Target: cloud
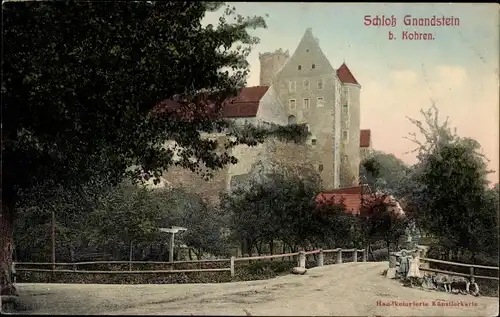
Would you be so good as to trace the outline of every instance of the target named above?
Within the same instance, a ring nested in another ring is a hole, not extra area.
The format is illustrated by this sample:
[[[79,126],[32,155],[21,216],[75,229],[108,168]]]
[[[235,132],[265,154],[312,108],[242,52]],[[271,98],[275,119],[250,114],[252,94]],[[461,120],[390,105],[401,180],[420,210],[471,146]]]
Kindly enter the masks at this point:
[[[420,72],[408,69],[394,71],[387,76],[388,80],[372,81],[365,84],[362,90],[361,111],[361,123],[363,128],[371,128],[373,137],[373,146],[379,150],[392,153],[409,163],[414,163],[416,159],[414,155],[404,154],[415,146],[410,142],[402,138],[412,132],[418,132],[416,128],[405,117],[421,119],[420,109],[428,109],[434,102],[440,113],[440,119],[444,120],[449,117],[450,125],[457,128],[459,136],[475,138],[482,146],[484,154],[490,159],[489,168],[498,170],[499,160],[499,113],[498,80],[494,74],[477,78],[470,77],[464,68],[448,65],[441,65],[428,70],[424,67]],[[489,177],[493,181],[498,182],[498,171]]]

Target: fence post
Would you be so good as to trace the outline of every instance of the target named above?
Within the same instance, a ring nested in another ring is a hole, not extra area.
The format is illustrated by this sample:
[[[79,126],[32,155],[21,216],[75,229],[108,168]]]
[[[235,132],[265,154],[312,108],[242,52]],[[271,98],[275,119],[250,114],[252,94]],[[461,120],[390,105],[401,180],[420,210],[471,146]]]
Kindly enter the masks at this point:
[[[322,267],[324,264],[324,254],[322,249],[319,250],[317,265],[318,267]]]
[[[306,256],[305,251],[299,251],[299,257],[298,266],[301,268],[305,268],[306,264]]]
[[[13,283],[16,284],[16,271],[15,267],[16,263],[14,262],[12,262],[12,266],[11,273],[13,277]]]
[[[231,256],[230,261],[230,269],[231,277],[233,278],[235,275],[235,257],[233,256]]]
[[[336,264],[341,264],[342,262],[342,250],[343,249],[339,248],[337,250],[337,257]]]
[[[73,271],[76,271],[77,269],[77,265],[75,264],[73,264]]]
[[[358,260],[358,251],[356,248],[353,253],[353,262],[357,262]]]
[[[363,252],[363,256],[362,260],[363,262],[367,262],[367,249],[364,249]]]

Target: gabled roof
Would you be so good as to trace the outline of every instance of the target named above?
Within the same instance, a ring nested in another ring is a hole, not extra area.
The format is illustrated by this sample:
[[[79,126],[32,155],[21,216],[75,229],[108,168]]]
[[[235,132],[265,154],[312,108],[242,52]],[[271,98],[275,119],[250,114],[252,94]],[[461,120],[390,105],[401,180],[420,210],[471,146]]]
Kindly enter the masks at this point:
[[[363,148],[370,147],[371,135],[371,130],[367,129],[364,129],[360,130],[360,147]]]
[[[246,87],[241,89],[238,95],[232,102],[228,103],[224,107],[223,112],[223,116],[227,118],[236,117],[255,117],[257,114],[260,102],[263,96],[268,92],[269,86],[256,86],[254,87]]]
[[[329,60],[321,48],[319,44],[319,39],[315,37],[312,31],[312,28],[307,28],[304,33],[292,55],[287,60],[283,66],[277,71],[275,76],[277,76],[285,69],[294,65],[293,67],[297,67],[300,62],[297,61],[305,58],[310,59],[312,54],[316,55],[314,64],[322,66],[314,68],[316,71],[320,70],[331,72],[335,71]],[[311,64],[306,67],[309,67],[313,64]]]
[[[210,101],[210,97],[201,97],[199,104],[195,107],[182,107],[177,101],[170,99],[165,100],[157,104],[153,110],[156,113],[168,112],[178,119],[190,121],[196,118],[204,117],[211,118],[224,117],[228,118],[243,117],[256,117],[260,101],[267,92],[269,88],[268,86],[257,86],[255,87],[246,87],[241,89],[236,97],[228,99],[222,102],[222,110],[220,107],[216,107],[214,103]]]
[[[353,75],[350,70],[344,62],[337,70],[337,75],[339,79],[342,83],[356,84],[359,85],[359,84]]]

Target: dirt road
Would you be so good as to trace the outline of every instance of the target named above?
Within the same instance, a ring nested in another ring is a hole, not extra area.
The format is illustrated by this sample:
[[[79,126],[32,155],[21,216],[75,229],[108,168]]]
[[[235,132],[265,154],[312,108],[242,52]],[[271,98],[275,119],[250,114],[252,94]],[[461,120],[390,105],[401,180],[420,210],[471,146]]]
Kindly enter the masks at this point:
[[[303,315],[398,316],[498,316],[499,306],[497,298],[447,294],[442,292],[428,291],[403,287],[396,281],[387,279],[380,274],[389,265],[383,261],[375,263],[348,263],[311,269],[303,276],[289,275],[269,280],[219,284],[134,285],[70,284],[19,284],[19,290],[22,296],[30,300],[33,310],[29,313],[44,314],[111,314],[194,315]],[[452,306],[441,306],[447,304]]]

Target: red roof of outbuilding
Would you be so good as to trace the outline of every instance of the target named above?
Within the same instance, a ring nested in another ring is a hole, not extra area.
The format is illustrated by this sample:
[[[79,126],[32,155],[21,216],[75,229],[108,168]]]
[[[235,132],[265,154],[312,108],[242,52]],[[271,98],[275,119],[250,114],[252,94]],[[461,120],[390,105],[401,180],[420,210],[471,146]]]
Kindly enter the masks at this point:
[[[392,196],[379,193],[372,194],[367,192],[369,190],[362,190],[369,187],[362,186],[352,187],[336,189],[328,192],[322,192],[317,195],[315,199],[317,204],[343,204],[346,211],[352,214],[360,214],[362,203],[365,207],[382,199],[384,203],[389,207],[392,207],[392,211],[399,215],[405,214],[397,201]]]

